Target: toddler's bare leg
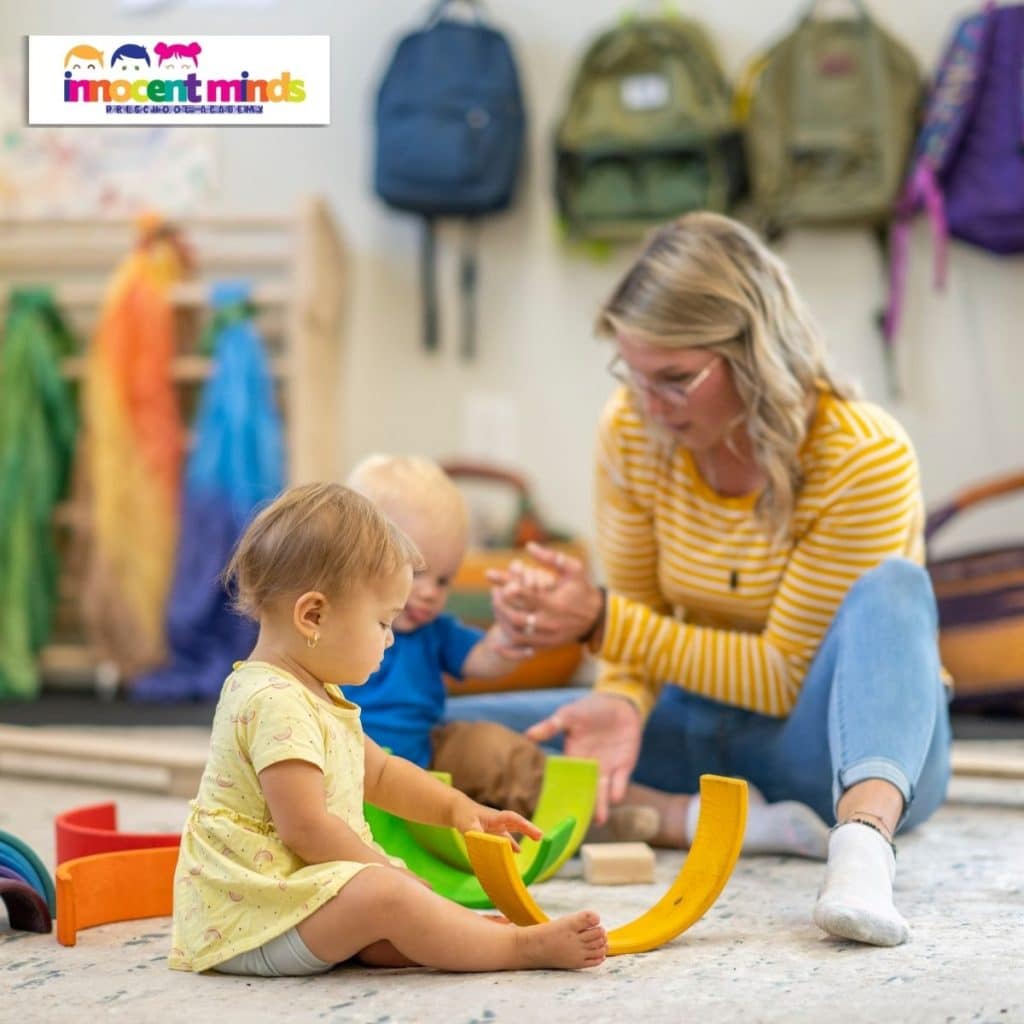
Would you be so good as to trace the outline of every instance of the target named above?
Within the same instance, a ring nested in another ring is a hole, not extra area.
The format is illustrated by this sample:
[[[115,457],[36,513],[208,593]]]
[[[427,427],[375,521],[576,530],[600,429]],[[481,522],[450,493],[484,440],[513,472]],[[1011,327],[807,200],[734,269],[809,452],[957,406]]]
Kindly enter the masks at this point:
[[[356,955],[356,959],[365,966],[387,968],[401,968],[419,965],[402,954],[388,940],[382,940],[364,948]]]
[[[409,963],[455,971],[481,971],[538,968],[580,968],[600,965],[607,952],[607,938],[595,912],[583,911],[540,925],[523,928],[499,926],[425,888],[406,874],[386,867],[370,867],[360,872],[334,898],[297,926],[301,937],[314,956],[329,962],[341,962],[367,951],[373,962],[397,966],[382,945],[384,939]]]

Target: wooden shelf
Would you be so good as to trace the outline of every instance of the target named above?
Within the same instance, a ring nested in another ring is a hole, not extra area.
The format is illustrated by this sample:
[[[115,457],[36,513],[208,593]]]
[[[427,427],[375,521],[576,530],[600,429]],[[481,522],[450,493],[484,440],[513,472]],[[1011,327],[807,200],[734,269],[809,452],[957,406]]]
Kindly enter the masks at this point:
[[[63,252],[46,247],[0,244],[0,274],[10,272],[52,275],[55,271],[62,272],[78,270],[108,270],[124,256],[125,248],[116,244],[116,239],[86,247]],[[209,250],[196,257],[195,265],[198,273],[207,274],[214,272],[236,275],[243,274],[247,275],[255,271],[286,271],[294,256],[286,248],[276,251],[252,247],[236,250]]]
[[[60,218],[50,217],[28,218],[8,217],[0,218],[0,234],[7,235],[18,232],[24,232],[34,236],[45,230],[52,230],[62,233],[69,233],[77,231],[118,230],[129,233],[135,232],[137,220],[128,216],[107,217],[97,216]],[[289,231],[294,225],[295,217],[269,214],[236,213],[193,213],[179,222],[187,224],[189,230],[202,230],[207,229],[249,231]]]
[[[171,372],[173,380],[180,383],[192,383],[204,381],[210,376],[214,363],[213,358],[197,355],[181,355],[174,359]],[[84,376],[86,368],[86,357],[82,356],[66,357],[62,362],[62,371],[65,377],[71,380],[79,380]],[[274,379],[285,379],[289,374],[289,366],[286,356],[270,359],[270,373]]]
[[[262,327],[274,342],[268,348],[286,431],[289,480],[294,483],[341,476],[337,458],[343,433],[336,393],[340,375],[347,262],[343,242],[325,201],[310,197],[293,216],[254,214],[201,215],[174,219],[194,256],[198,276],[173,287],[170,298],[177,309],[198,316],[180,318],[181,329],[190,331],[172,365],[172,378],[190,406],[194,386],[209,378],[214,361],[193,351],[204,323],[214,280],[249,280]],[[53,289],[57,304],[71,316],[80,340],[86,345],[107,292],[111,273],[132,246],[136,229],[134,219],[83,218],[34,220],[0,219],[0,313],[12,288],[44,283]],[[82,580],[69,568],[60,580],[61,612],[51,644],[40,653],[40,668],[48,685],[95,687],[102,691],[117,685],[117,673],[84,638],[87,634],[76,596]],[[55,508],[54,521],[73,547],[75,534],[88,535],[89,506],[68,501]],[[77,382],[83,379],[87,356],[65,358],[61,367],[67,378]]]
[[[105,298],[107,290],[107,281],[64,283],[54,290],[54,299],[62,310],[98,310]],[[172,303],[180,309],[200,309],[208,306],[212,285],[202,281],[191,280],[175,285],[171,292]],[[280,283],[271,282],[257,285],[251,291],[251,300],[260,309],[287,308],[289,295],[287,287]],[[6,305],[6,295],[0,302],[0,312]]]

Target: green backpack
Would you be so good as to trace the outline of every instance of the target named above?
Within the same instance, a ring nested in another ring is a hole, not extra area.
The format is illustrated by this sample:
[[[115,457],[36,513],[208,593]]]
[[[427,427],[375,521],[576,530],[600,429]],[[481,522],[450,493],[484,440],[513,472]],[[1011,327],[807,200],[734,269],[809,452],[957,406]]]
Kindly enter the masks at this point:
[[[745,179],[741,137],[732,112],[731,93],[709,39],[697,22],[673,17],[632,19],[601,35],[590,45],[575,75],[566,112],[558,127],[556,137],[556,195],[560,216],[571,239],[617,241],[635,238],[653,225],[692,209],[728,210],[742,190]]]
[[[797,224],[866,225],[881,229],[889,222],[914,142],[923,92],[920,73],[913,55],[872,20],[862,2],[855,0],[855,17],[824,20],[815,17],[816,3],[810,3],[796,29],[755,62],[748,74],[748,94],[739,96],[739,106],[746,109],[745,135],[754,205],[768,235]]]

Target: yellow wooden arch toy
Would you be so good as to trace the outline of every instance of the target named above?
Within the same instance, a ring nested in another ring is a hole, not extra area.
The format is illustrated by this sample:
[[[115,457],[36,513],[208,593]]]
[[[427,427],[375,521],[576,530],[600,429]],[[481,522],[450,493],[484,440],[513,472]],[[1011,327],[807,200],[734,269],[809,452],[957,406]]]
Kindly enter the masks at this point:
[[[674,881],[662,898],[640,917],[608,933],[609,955],[645,952],[659,947],[675,938],[701,918],[722,892],[738,859],[745,830],[748,795],[746,781],[713,775],[702,775],[700,782],[701,805],[696,834],[687,857]],[[549,920],[527,891],[517,870],[511,846],[508,839],[470,831],[465,836],[468,854],[477,877],[497,908],[516,925],[525,926]]]

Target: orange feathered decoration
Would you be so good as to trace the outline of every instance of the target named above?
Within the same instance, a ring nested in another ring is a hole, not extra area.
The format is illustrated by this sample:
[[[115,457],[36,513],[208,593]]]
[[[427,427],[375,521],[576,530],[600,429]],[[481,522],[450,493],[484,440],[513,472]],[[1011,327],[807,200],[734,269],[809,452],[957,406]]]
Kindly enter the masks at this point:
[[[85,599],[85,617],[100,657],[115,664],[123,677],[130,677],[162,661],[164,654],[164,608],[171,579],[177,535],[180,477],[185,441],[182,421],[172,380],[172,363],[175,353],[174,318],[169,289],[185,274],[186,256],[176,235],[153,217],[141,222],[140,243],[116,271],[103,307],[88,361],[85,402],[92,534]]]

